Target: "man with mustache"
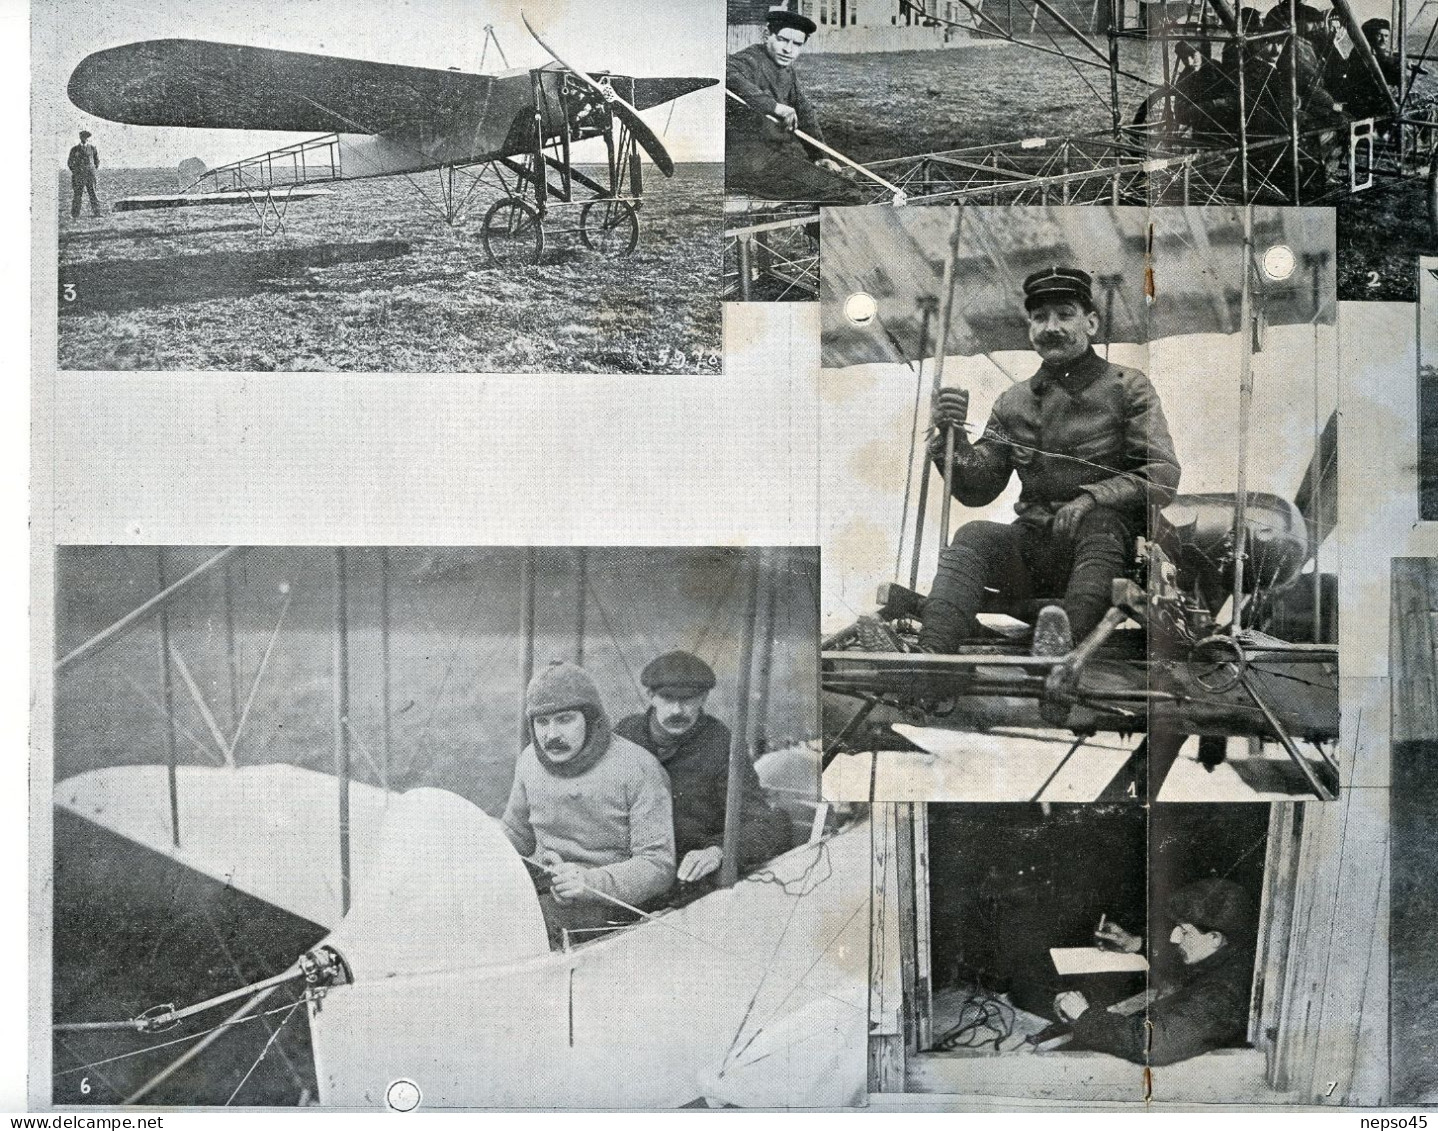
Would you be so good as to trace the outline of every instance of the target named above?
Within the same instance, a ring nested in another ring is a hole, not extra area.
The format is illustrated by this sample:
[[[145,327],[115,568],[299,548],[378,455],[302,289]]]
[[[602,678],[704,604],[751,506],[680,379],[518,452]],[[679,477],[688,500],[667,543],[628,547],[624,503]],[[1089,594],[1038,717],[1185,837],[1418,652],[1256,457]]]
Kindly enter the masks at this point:
[[[729,100],[726,111],[726,182],[729,192],[746,193],[762,199],[804,201],[829,204],[864,203],[865,193],[842,175],[833,159],[811,152],[792,134],[796,128],[817,141],[824,142],[818,116],[802,89],[793,67],[816,26],[808,17],[784,11],[769,12],[766,39],[728,57],[726,85],[745,105]]]
[[[1168,922],[1173,924],[1168,940],[1177,953],[1178,968],[1155,975],[1144,1005],[1133,1000],[1105,1008],[1090,1003],[1083,993],[1071,990],[1058,994],[1054,1004],[1057,1014],[1072,1025],[1072,1039],[1064,1048],[1108,1052],[1139,1064],[1162,1067],[1215,1049],[1245,1044],[1257,937],[1252,902],[1239,884],[1224,878],[1200,879],[1172,892],[1163,905]],[[1129,953],[1141,952],[1144,940],[1111,923],[1095,935],[1099,945]]]
[[[702,659],[685,651],[672,651],[652,660],[639,675],[649,702],[648,711],[626,717],[615,726],[616,733],[651,752],[667,770],[673,798],[674,839],[678,863],[679,899],[684,900],[712,889],[722,860],[731,732],[722,722],[704,712],[705,700],[717,681],[713,670]],[[788,819],[769,807],[752,765],[746,758],[740,764],[742,803],[738,844],[740,873],[745,872],[792,847]]]
[[[942,388],[935,401],[930,453],[942,470],[946,429],[954,432],[953,496],[966,506],[982,507],[998,497],[1016,472],[1021,484],[1015,523],[971,521],[961,525],[951,544],[941,550],[937,575],[923,610],[919,648],[936,653],[952,653],[962,641],[985,635],[975,617],[994,590],[1026,619],[1035,614],[1034,655],[1064,655],[1098,625],[1110,605],[1112,583],[1127,567],[1135,536],[1146,531],[1149,512],[1173,500],[1181,473],[1158,394],[1143,373],[1100,359],[1091,344],[1100,327],[1088,273],[1072,267],[1055,267],[1029,275],[1023,283],[1029,338],[1043,362],[1034,376],[1003,391],[980,438],[971,442],[967,432],[968,392],[958,388]],[[868,618],[862,628],[892,636],[886,625]]]
[[[633,921],[634,913],[666,892],[675,880],[675,860],[670,791],[667,776],[652,754],[613,732],[596,686],[583,668],[560,661],[535,674],[527,689],[525,707],[532,741],[519,756],[509,799],[502,818],[504,830],[515,849],[532,864],[552,945],[557,945],[567,932],[579,932],[578,942],[607,927]]]

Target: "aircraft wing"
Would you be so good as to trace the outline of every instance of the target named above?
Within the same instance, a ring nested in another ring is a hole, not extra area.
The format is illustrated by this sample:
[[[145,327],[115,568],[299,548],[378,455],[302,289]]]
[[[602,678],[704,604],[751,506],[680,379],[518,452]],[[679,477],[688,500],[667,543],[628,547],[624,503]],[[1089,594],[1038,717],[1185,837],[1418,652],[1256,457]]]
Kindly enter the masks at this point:
[[[86,57],[71,75],[67,93],[76,107],[102,118],[137,125],[323,133],[381,133],[395,128],[429,122],[440,126],[486,104],[497,82],[518,76],[528,86],[526,71],[494,76],[189,39],[148,40],[103,50]],[[714,78],[634,77],[632,104],[641,111],[718,83]]]
[[[673,77],[637,77],[632,80],[634,85],[634,97],[630,100],[637,110],[642,111],[684,96],[691,93],[717,85],[719,80],[715,78]]]
[[[102,118],[136,125],[326,133],[374,133],[426,121],[440,122],[486,98],[497,78],[490,76],[190,39],[148,40],[103,50],[87,56],[71,74],[67,93],[76,107]]]
[[[338,876],[338,841],[337,778],[287,764],[265,764],[235,768],[185,765],[176,772],[181,844],[173,845],[165,765],[116,766],[86,771],[55,784],[55,805],[143,847],[169,856],[200,873],[324,927],[335,927],[343,917]],[[384,790],[352,780],[350,784],[350,827],[353,877],[357,880],[369,872],[387,799]]]
[[[946,355],[976,356],[987,352],[1030,349],[1020,281],[1030,272],[1065,263],[1086,267],[1095,275],[1095,298],[1108,324],[1108,342],[1140,344],[1188,333],[1234,334],[1239,330],[1243,227],[1240,207],[1205,208],[1201,222],[1191,209],[1031,207],[1022,225],[995,222],[1009,208],[962,207],[958,271],[959,287]],[[936,355],[933,341],[921,348],[923,300],[940,297],[953,211],[943,208],[838,209],[825,213],[821,270],[822,364],[827,368],[902,361]],[[1254,212],[1255,253],[1286,244],[1299,266],[1286,280],[1274,281],[1255,270],[1254,278],[1266,325],[1332,323],[1337,315],[1332,216],[1315,209],[1257,208]],[[867,292],[877,302],[877,316],[860,326],[847,317],[841,299],[857,292]],[[1146,270],[1152,266],[1155,292],[1151,302],[1145,294]]]

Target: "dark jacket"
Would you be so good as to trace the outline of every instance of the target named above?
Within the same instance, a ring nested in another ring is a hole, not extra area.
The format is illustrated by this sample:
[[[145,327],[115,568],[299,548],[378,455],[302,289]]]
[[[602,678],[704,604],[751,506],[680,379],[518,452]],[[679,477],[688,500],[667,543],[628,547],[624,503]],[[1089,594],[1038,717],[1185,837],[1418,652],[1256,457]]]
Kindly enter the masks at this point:
[[[818,141],[824,141],[817,113],[801,89],[793,64],[781,68],[769,55],[763,44],[755,44],[728,57],[726,83],[752,110],[729,101],[726,113],[726,145],[759,145],[777,149],[799,144],[783,126],[763,116],[773,114],[776,104],[782,103],[793,107],[797,113],[798,129]]]
[[[704,714],[694,728],[674,745],[661,745],[650,730],[650,713],[627,716],[614,727],[615,733],[651,751],[668,773],[672,792],[676,858],[680,863],[689,851],[723,844],[731,735],[730,729],[714,717]],[[746,758],[742,764],[742,814],[739,841],[739,868],[744,872],[792,847],[788,819],[769,807],[753,767]]]
[[[1345,103],[1345,111],[1355,119],[1378,117],[1392,112],[1388,101],[1377,87],[1370,73],[1355,53],[1349,60],[1341,93]],[[1390,88],[1399,86],[1403,78],[1396,54],[1375,52],[1380,71]]]
[[[77,143],[69,152],[67,159],[67,166],[73,178],[83,179],[93,177],[95,171],[100,165],[97,147],[90,143]]]
[[[1253,950],[1244,947],[1226,946],[1208,958],[1184,970],[1181,980],[1161,990],[1147,1009],[1125,1016],[1091,1005],[1073,1025],[1073,1038],[1067,1048],[1107,1052],[1138,1064],[1161,1066],[1176,1063],[1214,1049],[1245,1045],[1253,974]],[[1151,1026],[1151,1040],[1146,1038],[1146,1024]]]
[[[1016,508],[1019,515],[1042,520],[1084,491],[1101,505],[1118,511],[1141,530],[1148,506],[1162,507],[1174,498],[1180,477],[1180,468],[1157,392],[1141,372],[1104,361],[1091,349],[1063,370],[1044,363],[1035,376],[1004,391],[995,404],[984,434],[977,442],[956,447],[953,495],[966,506],[982,506],[996,499],[1016,471],[1023,487]]]

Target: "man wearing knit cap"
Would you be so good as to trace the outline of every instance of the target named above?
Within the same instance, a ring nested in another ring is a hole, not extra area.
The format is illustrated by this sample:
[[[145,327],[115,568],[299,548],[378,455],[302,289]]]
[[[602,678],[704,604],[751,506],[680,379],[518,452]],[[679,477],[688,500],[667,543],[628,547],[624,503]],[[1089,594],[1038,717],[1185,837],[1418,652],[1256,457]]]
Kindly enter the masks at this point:
[[[930,454],[943,470],[946,431],[953,434],[952,495],[965,506],[982,507],[996,500],[1016,473],[1021,485],[1014,522],[967,521],[941,551],[935,580],[923,609],[919,647],[928,652],[952,653],[963,640],[984,636],[976,618],[993,590],[1035,625],[1034,654],[1063,656],[1096,627],[1109,609],[1113,582],[1128,566],[1135,536],[1146,532],[1148,514],[1174,499],[1181,472],[1158,394],[1142,372],[1106,361],[1091,347],[1100,327],[1090,274],[1074,267],[1056,266],[1028,275],[1023,285],[1029,340],[1043,362],[1032,377],[1005,390],[995,403],[982,436],[972,442],[967,433],[968,391],[952,386],[943,388],[935,399]],[[865,627],[882,632],[887,626],[871,620]],[[883,642],[876,650],[902,650]]]
[[[597,689],[589,675],[572,663],[555,663],[535,674],[527,689],[525,708],[532,738],[517,761],[512,789],[501,821],[513,847],[535,867],[551,941],[557,943],[565,931],[590,932],[635,918],[624,906],[642,908],[670,889],[676,872],[669,783],[662,768],[649,752],[613,734]]]
[[[1215,1049],[1245,1045],[1253,974],[1256,925],[1252,903],[1243,888],[1229,879],[1200,879],[1172,892],[1164,903],[1168,918],[1174,925],[1168,940],[1177,950],[1182,965],[1180,975],[1161,984],[1145,1009],[1130,1011],[1091,1005],[1081,992],[1068,991],[1055,998],[1055,1010],[1072,1024],[1073,1037],[1067,1048],[1108,1052],[1139,1064],[1162,1067]],[[1133,954],[1142,950],[1144,940],[1111,923],[1095,937],[1101,945]]]
[[[747,47],[728,57],[726,86],[740,101],[728,100],[726,123],[726,183],[728,190],[770,200],[787,200],[834,204],[864,203],[865,192],[843,176],[834,160],[811,151],[793,135],[796,129],[822,144],[824,140],[817,113],[802,89],[793,67],[816,26],[808,17],[778,9],[769,11],[765,41]]]
[[[709,890],[721,865],[732,736],[728,727],[703,710],[708,695],[717,680],[708,663],[686,651],[673,651],[654,659],[639,675],[650,705],[646,712],[626,717],[617,724],[615,733],[651,751],[668,773],[673,799],[674,834],[681,899]],[[752,765],[745,757],[740,764],[742,803],[738,841],[739,871],[744,872],[792,847],[788,819],[769,807]]]

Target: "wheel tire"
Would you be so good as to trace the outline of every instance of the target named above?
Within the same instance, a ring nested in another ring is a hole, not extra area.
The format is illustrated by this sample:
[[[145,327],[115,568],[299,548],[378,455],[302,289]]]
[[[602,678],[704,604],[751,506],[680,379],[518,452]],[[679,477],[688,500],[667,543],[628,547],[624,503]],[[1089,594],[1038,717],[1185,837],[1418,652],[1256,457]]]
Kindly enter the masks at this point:
[[[493,203],[484,217],[481,232],[482,242],[491,263],[497,267],[508,268],[539,264],[544,250],[543,223],[538,211],[531,203],[517,197],[507,197]]]
[[[580,235],[585,246],[607,258],[625,258],[634,252],[639,236],[639,217],[631,202],[621,199],[600,199],[586,202],[580,212]]]

